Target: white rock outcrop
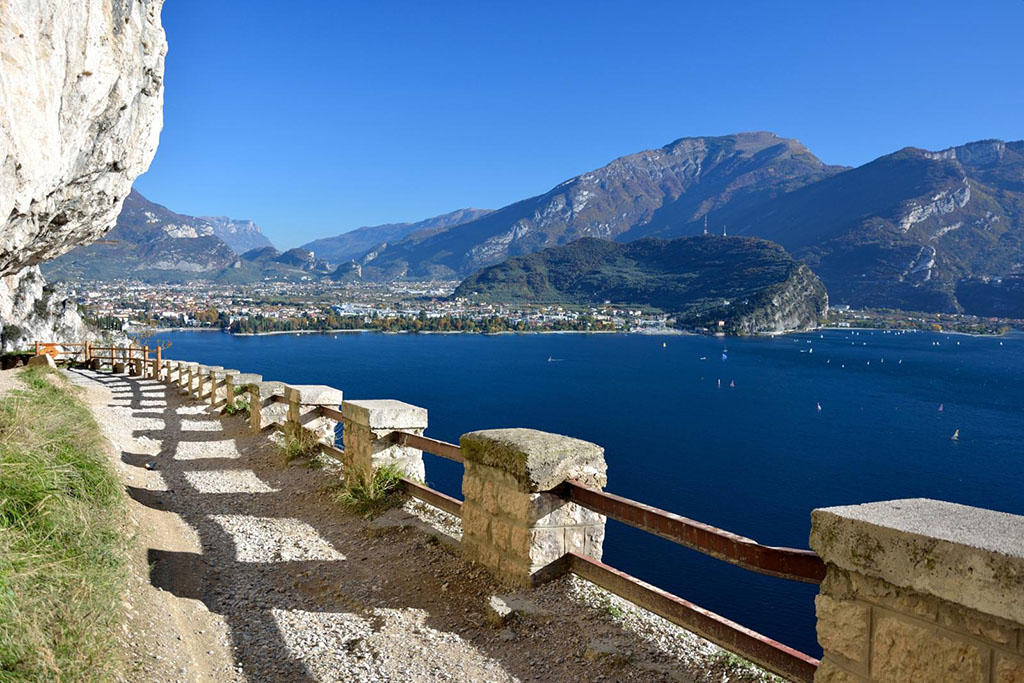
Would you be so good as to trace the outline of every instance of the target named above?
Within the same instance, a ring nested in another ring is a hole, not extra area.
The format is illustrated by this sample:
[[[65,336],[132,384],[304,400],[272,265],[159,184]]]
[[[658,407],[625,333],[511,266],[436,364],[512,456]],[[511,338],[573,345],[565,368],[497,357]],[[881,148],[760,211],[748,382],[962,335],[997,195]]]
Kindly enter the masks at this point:
[[[25,309],[6,310],[11,302],[34,306],[25,296],[36,287],[24,286],[39,273],[25,270],[104,234],[113,226],[135,178],[147,169],[156,151],[162,120],[163,72],[166,42],[159,18],[163,0],[0,0],[0,279],[0,301],[8,302],[0,312],[6,325],[16,325],[30,313]]]

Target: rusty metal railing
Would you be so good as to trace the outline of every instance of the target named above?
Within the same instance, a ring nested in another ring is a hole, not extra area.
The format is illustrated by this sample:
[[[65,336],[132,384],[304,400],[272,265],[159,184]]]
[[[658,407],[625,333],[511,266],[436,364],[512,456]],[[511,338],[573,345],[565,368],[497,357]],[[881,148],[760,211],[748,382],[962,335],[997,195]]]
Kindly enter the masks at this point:
[[[570,481],[555,489],[554,493],[569,501],[641,530],[748,570],[793,581],[820,584],[825,574],[824,562],[811,550],[763,545],[749,538],[645,504]],[[817,659],[603,563],[575,553],[569,553],[547,571],[554,574],[569,571],[720,646],[768,670],[792,680],[811,683],[819,664]],[[459,445],[407,432],[393,431],[382,438],[393,444],[409,446],[457,462],[464,462]],[[403,479],[406,492],[412,496],[456,516],[461,516],[462,503],[456,499],[417,482]],[[320,415],[345,422],[341,411],[322,406]]]
[[[820,661],[766,636],[640,580],[594,559],[570,552],[563,559],[569,571],[722,647],[741,656],[770,671],[791,680],[812,683]]]
[[[793,581],[820,584],[825,574],[825,565],[813,551],[762,545],[751,539],[654,507],[570,481],[555,489],[555,493],[563,498],[623,523],[748,570]],[[569,571],[722,647],[743,657],[768,670],[792,680],[811,683],[819,664],[817,659],[596,560],[570,552],[560,561],[561,565],[549,568],[553,574]],[[392,443],[410,446],[458,462],[463,462],[460,446],[419,435],[395,431],[384,437]],[[404,480],[409,494],[454,515],[461,515],[461,502],[420,484]]]
[[[825,575],[825,564],[812,550],[766,546],[748,538],[635,501],[588,487],[578,482],[570,481],[555,490],[561,497],[613,519],[748,570],[785,579],[820,584]]]
[[[412,447],[455,462],[463,463],[460,446],[423,436],[400,431],[394,431],[385,437],[393,444]]]

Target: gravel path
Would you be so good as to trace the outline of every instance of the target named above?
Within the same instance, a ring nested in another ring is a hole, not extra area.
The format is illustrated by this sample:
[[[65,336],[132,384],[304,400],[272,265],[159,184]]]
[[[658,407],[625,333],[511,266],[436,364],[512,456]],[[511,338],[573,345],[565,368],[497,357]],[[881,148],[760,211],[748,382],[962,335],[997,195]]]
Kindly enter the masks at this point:
[[[75,370],[67,375],[82,387],[113,446],[118,470],[132,500],[140,547],[125,633],[131,681],[690,681],[767,680],[764,674],[722,655],[716,647],[577,578],[562,578],[534,591],[513,593],[458,557],[459,520],[412,503],[371,523],[343,511],[331,499],[338,472],[294,463],[288,466],[270,437],[252,434],[241,417],[221,418],[155,381]],[[501,623],[488,612],[489,599],[502,595],[516,611]]]

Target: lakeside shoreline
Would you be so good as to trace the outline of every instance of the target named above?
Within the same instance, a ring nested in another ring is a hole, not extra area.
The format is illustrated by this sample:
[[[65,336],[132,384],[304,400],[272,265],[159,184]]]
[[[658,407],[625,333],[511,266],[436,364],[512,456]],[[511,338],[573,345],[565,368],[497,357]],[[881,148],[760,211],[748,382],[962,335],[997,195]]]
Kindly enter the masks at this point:
[[[486,332],[478,330],[422,330],[418,331],[402,330],[390,331],[372,328],[337,329],[333,330],[289,330],[243,333],[230,332],[219,328],[158,328],[151,330],[132,332],[128,334],[150,335],[164,333],[189,332],[219,332],[240,337],[257,337],[283,335],[338,334],[365,333],[388,334],[451,335],[474,334],[494,336],[498,335],[555,334],[613,334],[659,336],[705,336],[714,337],[731,335],[703,335],[690,331],[671,328],[658,329],[620,330],[506,330],[495,332]],[[975,333],[942,329],[938,331],[912,328],[878,327],[840,327],[832,325],[826,325],[804,330],[794,330],[748,335],[732,335],[737,338],[771,338],[799,334],[808,334],[822,331],[851,332],[869,331],[874,332],[929,333],[984,338],[1002,338],[1014,332],[1013,328],[1003,333]]]
[[[326,335],[352,333],[370,333],[394,335],[403,334],[432,335],[458,335],[467,334],[492,336],[503,335],[550,334],[618,334],[660,336],[703,336],[682,330],[668,329],[652,331],[645,330],[513,330],[490,332],[459,330],[433,330],[411,331],[407,330],[389,331],[372,328],[359,328],[357,329],[320,330],[298,330],[245,333],[226,332],[226,334],[239,337],[255,337],[285,335],[300,335],[319,334]],[[149,334],[192,332],[223,332],[218,328],[161,328],[145,332]],[[140,331],[132,334],[142,334]]]

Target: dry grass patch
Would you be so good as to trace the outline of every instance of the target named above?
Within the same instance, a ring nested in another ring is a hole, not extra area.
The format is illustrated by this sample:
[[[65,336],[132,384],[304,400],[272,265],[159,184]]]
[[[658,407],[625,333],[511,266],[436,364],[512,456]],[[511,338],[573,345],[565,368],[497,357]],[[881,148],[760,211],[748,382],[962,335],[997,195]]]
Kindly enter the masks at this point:
[[[109,464],[104,439],[88,408],[79,400],[76,390],[54,371],[30,367],[18,376],[28,386],[0,399],[0,680],[100,680],[111,677],[118,663],[116,631],[122,619],[121,597],[125,584],[127,561],[126,509],[123,492]]]

